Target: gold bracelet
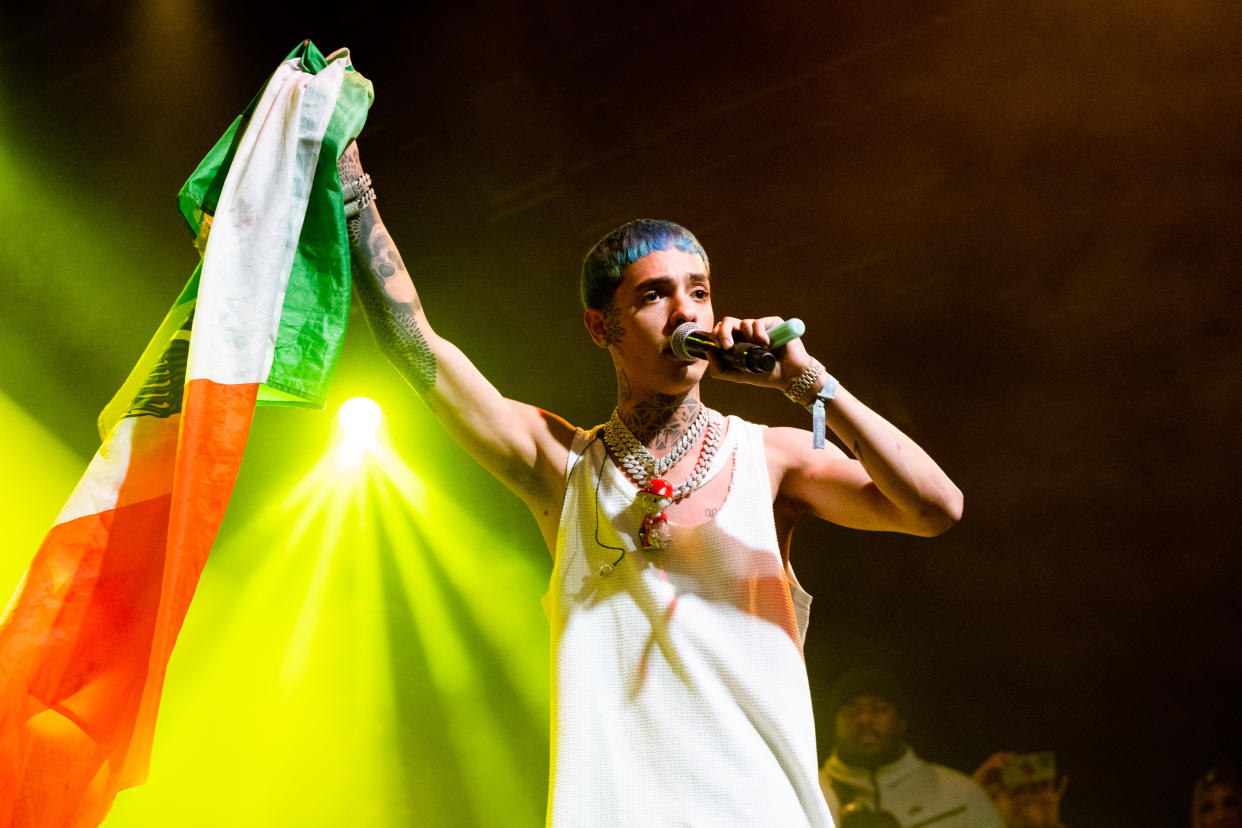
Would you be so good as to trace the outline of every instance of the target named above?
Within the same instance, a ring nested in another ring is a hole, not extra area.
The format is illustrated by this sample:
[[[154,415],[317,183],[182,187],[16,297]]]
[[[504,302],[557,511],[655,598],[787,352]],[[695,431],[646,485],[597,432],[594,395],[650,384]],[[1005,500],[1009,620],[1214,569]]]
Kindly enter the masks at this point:
[[[825,368],[818,360],[812,359],[811,365],[807,368],[787,386],[784,392],[785,396],[796,404],[802,404],[803,399],[807,396],[820,376],[826,372]]]

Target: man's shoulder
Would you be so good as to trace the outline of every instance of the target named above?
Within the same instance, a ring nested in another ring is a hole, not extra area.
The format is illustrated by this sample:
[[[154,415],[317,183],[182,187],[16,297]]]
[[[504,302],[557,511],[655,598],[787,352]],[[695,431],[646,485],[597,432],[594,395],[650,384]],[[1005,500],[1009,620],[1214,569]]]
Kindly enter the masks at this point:
[[[921,784],[932,785],[944,795],[959,798],[977,791],[983,793],[982,788],[969,776],[952,768],[926,760],[917,754],[912,749],[893,766],[894,774],[906,773],[911,777],[917,777],[922,780]]]
[[[992,802],[986,791],[970,776],[952,768],[932,763],[927,763],[934,773],[937,787],[947,799],[957,800],[972,807],[972,809],[982,809],[994,816]]]
[[[808,493],[803,487],[808,484],[842,478],[845,467],[839,462],[847,456],[837,445],[829,441],[820,449],[814,449],[811,432],[802,429],[780,426],[762,426],[762,439],[765,462],[770,474],[775,496],[803,506],[808,503]]]
[[[844,453],[831,441],[827,441],[823,449],[813,449],[813,434],[805,429],[786,426],[771,426],[747,423],[749,426],[761,428],[765,447],[770,452],[775,451],[780,452],[782,456],[789,458],[790,462],[803,461],[818,461],[828,457],[843,457]]]
[[[509,400],[510,410],[513,417],[521,422],[543,452],[558,455],[571,449],[576,438],[583,429],[577,427],[559,415],[543,408],[514,400]]]
[[[968,775],[950,767],[923,760],[942,786],[962,790],[972,790],[980,787]]]
[[[967,774],[942,765],[930,764],[936,776],[937,786],[945,800],[959,803],[966,808],[968,824],[980,828],[1003,828],[1003,823],[995,809],[995,805],[984,789]]]

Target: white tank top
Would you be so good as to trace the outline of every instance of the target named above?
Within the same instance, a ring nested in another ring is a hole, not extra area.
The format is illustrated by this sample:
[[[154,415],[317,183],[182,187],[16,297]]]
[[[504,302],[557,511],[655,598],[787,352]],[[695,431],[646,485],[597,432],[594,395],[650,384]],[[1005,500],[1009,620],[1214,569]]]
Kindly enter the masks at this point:
[[[637,541],[642,514],[633,485],[608,457],[597,431],[579,431],[572,445],[550,589],[544,600],[552,632],[552,752],[548,825],[563,828],[691,826],[832,826],[832,820],[818,783],[814,724],[802,646],[811,601],[782,561],[773,518],[771,489],[764,456],[763,427],[729,416],[727,432],[707,477],[732,475],[727,497],[714,517],[694,526],[673,524],[670,547],[644,553]],[[599,574],[603,564],[616,564],[607,576]]]

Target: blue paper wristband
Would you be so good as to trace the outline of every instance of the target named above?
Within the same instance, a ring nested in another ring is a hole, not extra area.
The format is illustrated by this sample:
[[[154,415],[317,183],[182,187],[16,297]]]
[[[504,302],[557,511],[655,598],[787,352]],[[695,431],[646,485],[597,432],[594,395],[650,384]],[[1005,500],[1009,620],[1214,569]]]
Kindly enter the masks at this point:
[[[831,374],[824,374],[824,382],[822,388],[816,393],[814,401],[806,407],[812,414],[813,449],[824,449],[826,440],[826,418],[825,405],[826,401],[833,399],[839,383]]]

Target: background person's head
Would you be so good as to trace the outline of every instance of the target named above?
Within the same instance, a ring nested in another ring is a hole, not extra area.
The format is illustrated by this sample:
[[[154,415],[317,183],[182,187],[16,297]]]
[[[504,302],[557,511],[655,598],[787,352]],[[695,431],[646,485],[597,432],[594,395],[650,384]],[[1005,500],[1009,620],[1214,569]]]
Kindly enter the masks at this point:
[[[906,705],[904,695],[894,677],[885,671],[873,669],[857,669],[844,674],[834,686],[829,698],[829,707],[834,723],[834,748],[837,756],[844,764],[856,767],[872,768],[893,762],[904,753],[907,727],[904,715]]]
[[[1209,770],[1197,780],[1193,791],[1191,821],[1193,828],[1242,828],[1242,770],[1235,766],[1220,766]]]

